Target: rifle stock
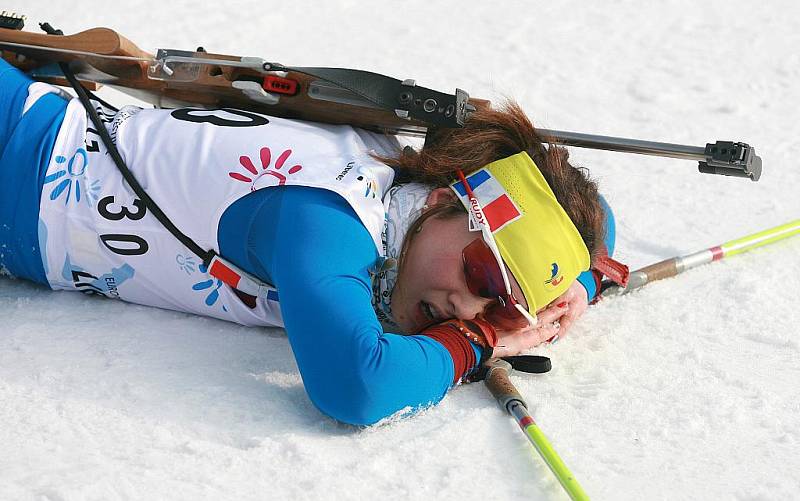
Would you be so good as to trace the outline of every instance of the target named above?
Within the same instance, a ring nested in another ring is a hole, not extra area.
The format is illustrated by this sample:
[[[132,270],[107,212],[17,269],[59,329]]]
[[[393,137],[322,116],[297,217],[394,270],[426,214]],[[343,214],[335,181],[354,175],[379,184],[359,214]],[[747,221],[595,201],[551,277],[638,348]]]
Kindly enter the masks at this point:
[[[72,35],[53,35],[27,32],[18,30],[0,29],[0,46],[4,43],[12,43],[45,48],[52,48],[94,53],[100,55],[152,58],[152,56],[139,48],[131,41],[109,28],[100,27],[91,29]],[[45,51],[38,52],[34,49],[22,48],[17,47],[11,51],[29,55],[33,58],[43,61],[64,61],[64,58],[56,58]]]
[[[337,124],[347,124],[379,131],[412,135],[424,135],[429,125],[424,121],[399,117],[395,112],[377,107],[356,95],[309,75],[292,71],[286,72],[266,71],[257,64],[244,65],[242,61],[262,61],[258,59],[194,51],[161,51],[155,56],[141,49],[131,41],[110,28],[95,28],[71,35],[40,34],[0,28],[0,49],[5,60],[29,74],[38,81],[67,86],[65,78],[53,70],[53,63],[68,62],[81,83],[93,90],[102,85],[108,85],[158,107],[200,106],[210,108],[239,108],[274,116]],[[262,91],[261,83],[269,74],[296,82],[297,92],[291,96]],[[184,70],[184,78],[171,78],[163,72],[161,53],[186,60],[175,64]],[[488,101],[471,99],[472,106],[486,105]]]

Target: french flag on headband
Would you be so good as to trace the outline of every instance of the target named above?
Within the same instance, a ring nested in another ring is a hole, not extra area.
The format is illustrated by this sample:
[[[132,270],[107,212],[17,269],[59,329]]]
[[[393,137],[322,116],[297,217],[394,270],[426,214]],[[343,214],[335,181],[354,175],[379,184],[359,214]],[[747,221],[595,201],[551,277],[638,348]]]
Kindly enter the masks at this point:
[[[478,200],[489,223],[490,229],[493,233],[521,217],[522,213],[500,183],[486,169],[480,169],[466,178],[475,196]],[[466,189],[460,181],[452,186],[465,201],[465,205],[469,207]]]

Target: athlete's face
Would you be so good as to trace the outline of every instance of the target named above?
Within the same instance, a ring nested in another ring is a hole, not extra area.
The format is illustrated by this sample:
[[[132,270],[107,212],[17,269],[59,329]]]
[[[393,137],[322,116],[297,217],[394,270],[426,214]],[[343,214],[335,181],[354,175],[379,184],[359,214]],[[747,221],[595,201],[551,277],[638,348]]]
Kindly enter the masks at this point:
[[[392,310],[395,320],[405,333],[416,333],[428,326],[451,318],[472,319],[484,310],[491,300],[472,294],[467,287],[461,250],[478,237],[481,233],[468,231],[468,215],[464,213],[455,216],[431,217],[422,224],[420,231],[411,237],[403,267],[399,272],[399,278],[392,295]],[[431,206],[456,198],[448,188],[433,190],[426,203]],[[509,277],[514,294],[527,309],[522,291],[509,270]]]

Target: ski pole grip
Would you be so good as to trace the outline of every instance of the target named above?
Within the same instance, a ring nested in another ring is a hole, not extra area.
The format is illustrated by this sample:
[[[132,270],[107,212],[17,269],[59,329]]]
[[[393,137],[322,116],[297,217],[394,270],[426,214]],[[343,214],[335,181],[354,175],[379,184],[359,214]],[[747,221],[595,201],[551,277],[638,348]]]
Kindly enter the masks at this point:
[[[645,273],[647,278],[646,283],[667,278],[672,277],[678,274],[677,263],[676,259],[670,258],[637,270],[637,272]]]
[[[517,401],[527,409],[527,404],[509,379],[509,375],[512,369],[511,365],[507,362],[499,358],[489,360],[486,364],[488,371],[485,380],[486,385],[499,404],[505,411],[510,412],[509,406],[512,402]]]

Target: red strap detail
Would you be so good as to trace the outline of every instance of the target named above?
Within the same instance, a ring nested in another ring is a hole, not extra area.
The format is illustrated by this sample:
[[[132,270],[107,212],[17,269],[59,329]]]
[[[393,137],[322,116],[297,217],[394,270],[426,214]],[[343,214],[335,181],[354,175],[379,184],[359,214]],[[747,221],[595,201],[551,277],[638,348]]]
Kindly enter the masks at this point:
[[[712,261],[722,260],[724,256],[724,252],[723,250],[720,246],[716,246],[709,249],[712,253]]]
[[[606,254],[595,259],[591,268],[595,269],[604,275],[608,277],[617,284],[623,287],[627,285],[630,273],[628,266],[613,259]]]
[[[222,262],[222,261],[216,259],[213,260],[209,269],[209,274],[225,283],[233,288],[237,287],[241,276]]]
[[[212,260],[209,270],[210,275],[220,280],[227,285],[231,287],[233,291],[242,302],[251,309],[256,308],[256,297],[241,291],[237,288],[241,279],[239,273],[232,269],[219,259],[216,258]]]
[[[431,338],[443,345],[451,355],[454,366],[454,378],[452,384],[455,384],[466,376],[468,372],[472,370],[476,363],[475,353],[469,341],[465,336],[460,333],[456,327],[446,324],[438,324],[427,329],[420,334]]]
[[[589,303],[592,305],[596,304],[604,298],[600,293],[603,284],[602,282],[603,274],[595,269],[590,269],[591,273],[595,283],[595,295],[594,299]]]
[[[493,348],[497,346],[498,338],[496,330],[493,325],[481,317],[476,317],[473,319],[465,322],[469,326],[470,322],[478,329],[478,334],[482,334],[488,345]]]
[[[535,422],[531,416],[526,416],[519,420],[519,424],[522,429],[523,427],[523,429],[532,424],[535,424]]]

